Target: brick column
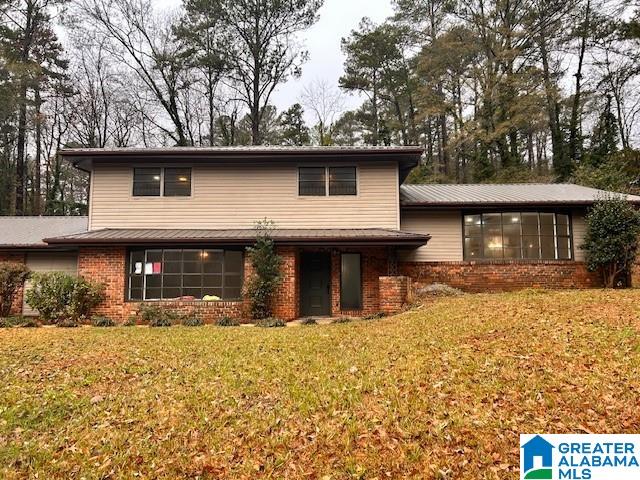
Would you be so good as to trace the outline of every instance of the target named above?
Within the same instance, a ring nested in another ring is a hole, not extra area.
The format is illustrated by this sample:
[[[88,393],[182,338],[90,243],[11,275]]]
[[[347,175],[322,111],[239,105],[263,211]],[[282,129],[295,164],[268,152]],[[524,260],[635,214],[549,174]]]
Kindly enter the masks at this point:
[[[380,298],[380,307],[381,311],[387,314],[393,314],[399,312],[406,305],[408,298],[410,286],[410,278],[403,276],[382,276],[379,278]]]
[[[299,316],[299,270],[298,251],[296,247],[277,247],[277,253],[282,257],[282,267],[281,267],[283,278],[281,284],[274,294],[272,307],[274,316],[283,320],[287,321],[295,319]]]
[[[12,315],[18,315],[22,314],[24,289],[24,284],[17,289],[14,297],[10,313]],[[24,253],[0,252],[0,262],[9,262],[21,264],[26,264],[26,256]]]

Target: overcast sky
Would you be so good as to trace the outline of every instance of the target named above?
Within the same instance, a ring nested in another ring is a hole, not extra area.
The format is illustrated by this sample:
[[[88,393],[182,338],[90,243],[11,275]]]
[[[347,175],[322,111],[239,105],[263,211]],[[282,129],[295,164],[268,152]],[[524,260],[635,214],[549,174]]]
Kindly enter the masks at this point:
[[[362,17],[367,16],[378,24],[393,13],[391,0],[325,0],[323,7],[319,11],[320,19],[314,26],[301,34],[301,39],[310,56],[309,60],[302,66],[302,77],[296,80],[292,79],[278,88],[272,97],[271,101],[279,110],[283,110],[300,101],[300,95],[303,87],[316,79],[325,80],[336,86],[339,78],[342,74],[344,58],[340,46],[341,39],[349,35],[351,30],[356,29]],[[156,0],[159,9],[180,7],[180,0]],[[362,103],[363,99],[355,95],[347,97],[345,108],[349,109],[357,107]],[[312,121],[308,115],[307,121]]]
[[[316,79],[323,79],[337,86],[338,79],[342,75],[344,58],[340,44],[342,38],[348,36],[353,29],[357,28],[362,17],[367,16],[377,23],[381,22],[393,13],[391,0],[326,0],[319,12],[320,19],[312,28],[302,34],[302,39],[310,55],[310,59],[302,68],[302,77],[297,80],[292,80],[278,89],[274,96],[273,102],[279,110],[287,108],[292,104],[300,100],[300,94],[303,87]],[[346,107],[352,108],[360,105],[363,100],[354,95],[348,99]]]

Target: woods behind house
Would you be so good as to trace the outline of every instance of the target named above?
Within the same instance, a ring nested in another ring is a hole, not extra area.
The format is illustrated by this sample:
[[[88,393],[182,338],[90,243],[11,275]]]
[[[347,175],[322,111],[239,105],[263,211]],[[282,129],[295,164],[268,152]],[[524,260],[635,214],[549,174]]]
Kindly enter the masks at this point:
[[[619,191],[637,191],[640,174],[640,125],[640,5],[637,1],[569,0],[394,0],[394,15],[379,25],[366,18],[341,43],[346,58],[341,78],[317,79],[305,85],[296,103],[281,112],[272,103],[274,91],[301,73],[308,56],[302,39],[322,13],[323,0],[186,0],[178,10],[159,10],[148,0],[0,0],[0,215],[81,214],[87,210],[87,177],[61,161],[56,152],[63,147],[290,145],[423,145],[426,152],[423,162],[409,177],[414,182],[570,181]],[[362,103],[357,109],[345,109],[347,95],[357,95]]]

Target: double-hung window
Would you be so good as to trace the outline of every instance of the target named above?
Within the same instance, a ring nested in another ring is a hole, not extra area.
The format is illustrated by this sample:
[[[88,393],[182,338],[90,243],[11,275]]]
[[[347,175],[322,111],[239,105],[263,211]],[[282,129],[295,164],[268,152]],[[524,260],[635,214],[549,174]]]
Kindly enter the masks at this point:
[[[350,166],[342,167],[299,167],[299,196],[328,196],[347,196],[353,196],[357,195],[357,171],[356,167]]]
[[[191,298],[195,300],[236,300],[241,297],[243,270],[243,252],[238,250],[184,248],[186,249],[138,249],[130,251],[128,278],[128,300],[155,300],[185,298]]]
[[[463,225],[464,229],[464,260],[485,259],[529,259],[570,260],[572,256],[572,240],[569,214],[564,213],[527,211],[514,212],[487,212],[464,215]]]
[[[170,197],[191,196],[191,168],[177,168],[143,167],[133,169],[133,196],[161,196]]]

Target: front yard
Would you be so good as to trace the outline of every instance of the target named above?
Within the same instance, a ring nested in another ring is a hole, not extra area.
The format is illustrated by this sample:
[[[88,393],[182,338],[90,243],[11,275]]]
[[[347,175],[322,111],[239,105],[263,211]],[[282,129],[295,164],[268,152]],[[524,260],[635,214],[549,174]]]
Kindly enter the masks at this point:
[[[210,478],[363,478],[514,479],[519,461],[519,433],[637,433],[640,429],[640,291],[525,292],[514,294],[478,295],[441,299],[417,311],[382,320],[280,329],[233,327],[0,329],[0,477],[53,479]]]

